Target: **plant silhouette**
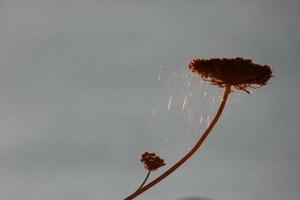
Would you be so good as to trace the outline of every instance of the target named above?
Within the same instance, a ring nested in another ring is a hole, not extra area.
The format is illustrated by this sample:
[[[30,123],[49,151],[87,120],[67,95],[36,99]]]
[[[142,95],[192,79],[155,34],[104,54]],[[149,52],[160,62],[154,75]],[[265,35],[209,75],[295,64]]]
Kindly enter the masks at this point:
[[[272,77],[272,71],[270,66],[266,65],[261,65],[253,63],[250,59],[246,59],[238,57],[236,58],[222,58],[200,59],[194,59],[190,62],[188,66],[191,71],[197,73],[200,77],[214,85],[219,87],[224,88],[223,96],[219,107],[213,119],[207,128],[190,151],[188,152],[172,166],[162,174],[158,177],[149,183],[145,185],[144,184],[136,191],[132,194],[125,198],[125,200],[129,200],[133,199],[152,187],[161,181],[172,173],[177,169],[184,163],[198,150],[205,140],[219,119],[223,111],[229,96],[232,90],[232,88],[250,93],[249,89],[255,89],[263,86],[267,84],[268,80]]]

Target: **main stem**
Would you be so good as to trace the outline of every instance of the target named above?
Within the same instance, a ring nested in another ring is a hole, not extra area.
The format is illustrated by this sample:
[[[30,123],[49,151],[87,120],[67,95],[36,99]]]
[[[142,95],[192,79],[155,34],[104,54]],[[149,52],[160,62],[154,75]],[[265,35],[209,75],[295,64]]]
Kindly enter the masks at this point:
[[[223,111],[227,101],[229,95],[231,90],[231,85],[226,85],[225,88],[221,103],[217,112],[214,118],[198,141],[192,149],[183,157],[175,164],[166,171],[161,175],[154,180],[149,183],[136,191],[125,199],[126,200],[131,200],[138,196],[158,183],[175,171],[178,168],[186,161],[196,152],[207,137],[213,128],[220,117]]]

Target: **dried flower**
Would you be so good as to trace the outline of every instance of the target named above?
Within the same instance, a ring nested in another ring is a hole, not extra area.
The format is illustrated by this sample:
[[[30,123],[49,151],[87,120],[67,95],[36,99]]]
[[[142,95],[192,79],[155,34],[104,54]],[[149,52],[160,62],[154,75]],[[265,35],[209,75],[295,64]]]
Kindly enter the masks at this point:
[[[220,87],[224,87],[228,84],[233,86],[239,90],[243,90],[249,93],[245,88],[257,88],[266,85],[268,80],[272,77],[272,71],[269,65],[264,65],[254,64],[250,59],[238,58],[225,58],[197,59],[193,59],[189,64],[190,71],[198,73],[204,80],[210,81],[212,85],[217,85]]]
[[[155,171],[159,168],[165,165],[165,164],[164,160],[154,153],[148,152],[146,152],[142,154],[141,158],[141,162],[144,163],[144,166],[147,170],[151,171]]]
[[[193,59],[189,64],[190,71],[198,73],[204,80],[210,81],[212,85],[217,85],[220,87],[224,87],[224,93],[218,109],[214,117],[204,132],[192,148],[172,166],[159,176],[148,184],[144,185],[151,171],[153,171],[165,165],[164,160],[160,158],[154,153],[145,152],[142,156],[141,162],[143,162],[145,167],[149,171],[141,186],[135,192],[128,196],[125,200],[131,200],[138,196],[158,183],[171,174],[190,158],[190,157],[196,153],[210,133],[219,119],[223,111],[230,93],[232,86],[239,90],[243,90],[249,93],[246,88],[257,88],[266,85],[268,80],[272,77],[272,71],[269,65],[260,65],[252,63],[252,61],[248,59],[238,58],[213,58],[211,59]]]

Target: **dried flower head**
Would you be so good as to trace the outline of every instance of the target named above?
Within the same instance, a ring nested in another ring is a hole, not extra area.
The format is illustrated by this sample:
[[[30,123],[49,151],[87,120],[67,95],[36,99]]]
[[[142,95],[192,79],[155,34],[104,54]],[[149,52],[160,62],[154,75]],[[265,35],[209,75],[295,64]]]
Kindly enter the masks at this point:
[[[257,88],[266,85],[268,80],[272,77],[272,71],[269,65],[261,65],[253,63],[250,59],[246,59],[238,57],[236,58],[224,58],[198,59],[194,59],[189,63],[189,67],[191,71],[199,74],[203,79],[211,82],[211,84],[216,85],[223,87],[228,84],[233,86],[239,90],[243,90],[249,93],[245,88]]]
[[[165,165],[165,164],[164,160],[154,153],[150,152],[147,152],[143,153],[141,157],[141,161],[144,165],[144,166],[147,170],[154,171],[161,167]]]

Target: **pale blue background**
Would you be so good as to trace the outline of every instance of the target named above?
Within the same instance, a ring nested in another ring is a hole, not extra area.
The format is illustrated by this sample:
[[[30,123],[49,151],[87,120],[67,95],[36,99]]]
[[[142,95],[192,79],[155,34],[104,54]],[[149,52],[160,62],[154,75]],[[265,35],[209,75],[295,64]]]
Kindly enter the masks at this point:
[[[121,199],[134,190],[145,173],[138,160],[138,155],[157,141],[148,122],[152,111],[152,105],[165,101],[164,96],[155,96],[157,68],[161,65],[169,71],[176,71],[194,57],[228,57],[243,56],[252,58],[256,63],[273,65],[274,76],[269,85],[241,98],[239,105],[227,107],[224,117],[206,142],[204,148],[179,171],[138,199],[151,200],[155,199],[172,200],[194,197],[222,200],[298,200],[300,195],[300,133],[299,129],[300,93],[300,58],[300,3],[296,0],[219,0],[156,1],[44,0],[0,0],[0,199],[7,200],[108,200]],[[179,123],[173,123],[175,130]]]

